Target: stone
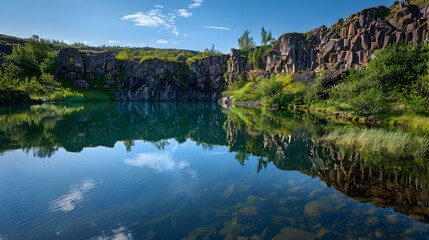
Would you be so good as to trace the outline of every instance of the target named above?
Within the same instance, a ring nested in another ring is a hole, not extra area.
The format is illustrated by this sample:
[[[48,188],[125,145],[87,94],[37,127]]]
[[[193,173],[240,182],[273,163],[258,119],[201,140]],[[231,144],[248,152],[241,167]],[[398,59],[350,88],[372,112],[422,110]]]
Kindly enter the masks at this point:
[[[74,86],[76,87],[88,89],[89,88],[89,84],[84,80],[83,79],[79,79],[74,81]]]
[[[316,239],[316,236],[313,234],[296,228],[288,227],[284,227],[286,228],[282,228],[278,234],[273,238],[271,239],[276,240],[294,240],[298,239],[303,240],[312,240]]]

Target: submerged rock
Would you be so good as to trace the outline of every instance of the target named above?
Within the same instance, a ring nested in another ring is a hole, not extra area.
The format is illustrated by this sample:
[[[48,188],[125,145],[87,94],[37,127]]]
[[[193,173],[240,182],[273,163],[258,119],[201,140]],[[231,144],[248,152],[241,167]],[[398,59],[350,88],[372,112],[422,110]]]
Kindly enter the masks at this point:
[[[294,240],[298,239],[303,240],[312,240],[316,239],[316,236],[314,234],[295,228],[290,227],[286,227],[282,229],[281,229],[279,233],[272,239],[275,240]]]

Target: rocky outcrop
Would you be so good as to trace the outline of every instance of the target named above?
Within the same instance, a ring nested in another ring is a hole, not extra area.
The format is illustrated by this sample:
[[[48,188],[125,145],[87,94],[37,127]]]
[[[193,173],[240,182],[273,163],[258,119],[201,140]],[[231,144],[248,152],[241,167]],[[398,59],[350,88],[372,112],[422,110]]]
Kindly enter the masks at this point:
[[[417,7],[403,2],[395,6],[392,10],[383,6],[366,9],[351,16],[344,21],[341,20],[329,28],[323,26],[305,33],[287,33],[281,36],[277,40],[272,43],[272,50],[266,57],[266,71],[277,73],[296,73],[305,71],[338,70],[346,70],[353,66],[359,67],[365,65],[373,56],[374,52],[385,47],[390,44],[398,44],[402,41],[407,41],[418,43],[425,41],[428,37],[429,11],[429,7]],[[387,16],[390,11],[394,11],[390,14],[391,18]]]
[[[60,51],[58,59],[58,67],[56,71],[57,78],[63,81],[69,81],[73,82],[74,86],[90,89],[104,89],[111,90],[117,100],[124,101],[149,101],[153,100],[168,101],[186,100],[189,101],[217,101],[222,91],[226,89],[226,82],[223,76],[227,70],[228,55],[213,56],[197,60],[188,64],[176,61],[166,61],[154,58],[142,61],[138,60],[128,60],[124,61],[116,60],[113,52],[106,52],[80,51],[74,48],[65,48]]]
[[[249,77],[246,75],[250,72],[251,68],[252,67],[248,64],[248,60],[247,57],[241,55],[240,51],[236,49],[231,49],[230,52],[230,60],[228,63],[228,81],[229,83],[233,83],[241,75],[246,78]]]

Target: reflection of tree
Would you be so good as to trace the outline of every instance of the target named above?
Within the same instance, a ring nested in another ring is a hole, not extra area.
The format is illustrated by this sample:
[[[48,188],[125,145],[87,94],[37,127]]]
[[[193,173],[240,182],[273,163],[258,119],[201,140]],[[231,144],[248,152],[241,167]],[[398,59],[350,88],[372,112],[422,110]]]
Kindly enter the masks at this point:
[[[128,153],[132,151],[132,147],[136,146],[135,145],[135,144],[134,140],[124,140],[123,143],[126,148],[126,150]]]
[[[169,141],[165,140],[159,140],[161,141],[157,141],[152,143],[158,150],[163,151],[167,145],[168,146],[170,144]]]
[[[166,148],[168,139],[176,139],[180,144],[188,139],[192,139],[204,147],[211,148],[215,145],[225,145],[225,134],[221,127],[225,119],[217,105],[207,104],[163,103],[95,103],[76,106],[45,105],[28,108],[0,108],[0,151],[19,148],[30,150],[35,147],[41,147],[53,149],[57,147],[64,147],[67,151],[78,152],[85,147],[101,146],[112,147],[118,141],[128,140],[125,144],[127,150],[131,151],[133,146],[131,140],[141,140],[152,142],[160,150]]]

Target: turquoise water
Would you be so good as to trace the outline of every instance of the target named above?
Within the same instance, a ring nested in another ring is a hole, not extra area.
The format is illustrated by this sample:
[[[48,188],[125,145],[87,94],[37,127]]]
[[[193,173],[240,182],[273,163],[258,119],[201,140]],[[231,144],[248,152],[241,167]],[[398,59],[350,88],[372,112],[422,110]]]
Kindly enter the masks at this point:
[[[213,104],[157,103],[45,105],[0,109],[0,239],[235,239],[241,237],[256,239],[419,239],[429,239],[429,217],[427,168],[417,174],[401,165],[401,171],[389,171],[381,166],[366,166],[364,160],[342,159],[339,149],[319,145],[312,139],[318,134],[322,134],[317,121],[304,120],[303,116],[290,113],[276,113],[266,121],[258,121],[262,113],[258,112],[243,118],[243,114],[226,111]]]

